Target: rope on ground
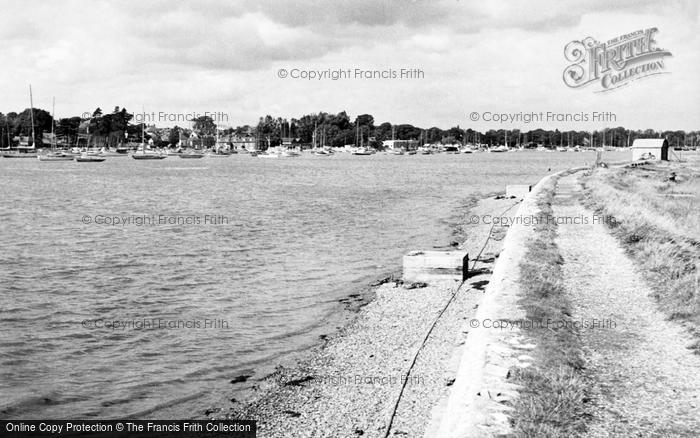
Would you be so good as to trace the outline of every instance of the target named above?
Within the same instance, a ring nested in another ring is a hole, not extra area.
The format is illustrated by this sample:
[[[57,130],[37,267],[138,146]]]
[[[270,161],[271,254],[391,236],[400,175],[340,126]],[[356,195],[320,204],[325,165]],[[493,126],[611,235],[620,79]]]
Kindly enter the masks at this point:
[[[467,280],[463,280],[456,289],[437,316],[431,325],[414,355],[403,382],[397,399],[394,405],[384,436],[384,438],[388,438],[392,428],[395,417],[409,377],[414,366],[421,351],[425,345],[435,327],[440,319],[459,292],[466,281]],[[487,245],[491,237],[494,228],[496,224],[494,223],[490,229],[486,240],[473,264],[472,269],[473,271],[476,262]],[[500,214],[501,216],[520,203],[522,199],[509,207]]]
[[[471,270],[473,270],[476,265],[476,264],[487,245],[490,240],[492,236],[493,230],[496,225],[495,221],[490,228],[488,236],[476,258],[473,258],[474,262],[472,265]],[[511,209],[523,201],[522,199],[512,205],[502,212],[499,216],[501,216],[508,212]]]

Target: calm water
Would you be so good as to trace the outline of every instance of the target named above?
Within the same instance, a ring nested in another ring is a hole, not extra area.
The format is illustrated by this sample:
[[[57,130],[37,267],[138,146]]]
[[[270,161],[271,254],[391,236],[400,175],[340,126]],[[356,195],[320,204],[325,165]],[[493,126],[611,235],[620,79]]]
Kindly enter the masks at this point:
[[[400,267],[401,256],[410,250],[449,242],[448,220],[467,196],[504,190],[505,183],[533,183],[549,172],[594,161],[593,152],[567,153],[525,152],[521,153],[417,156],[338,156],[271,160],[242,156],[188,160],[173,157],[160,161],[137,161],[130,158],[112,158],[103,163],[45,162],[0,158],[0,238],[0,418],[122,417],[151,415],[166,406],[172,417],[200,415],[207,403],[232,395],[229,380],[242,373],[255,373],[316,342],[320,333],[329,333],[337,326],[338,299],[368,283],[369,279]],[[122,225],[94,224],[95,216],[151,217],[156,214],[191,223],[152,226],[138,222]],[[126,321],[131,327],[110,328],[111,321]],[[628,154],[611,152],[606,158],[623,159]],[[83,320],[97,321],[98,327],[84,327]],[[208,214],[219,224],[204,223]]]

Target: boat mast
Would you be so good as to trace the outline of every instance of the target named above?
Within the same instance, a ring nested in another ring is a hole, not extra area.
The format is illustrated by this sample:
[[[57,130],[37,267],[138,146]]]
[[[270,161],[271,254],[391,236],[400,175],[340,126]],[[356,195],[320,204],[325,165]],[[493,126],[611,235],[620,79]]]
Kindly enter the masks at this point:
[[[30,104],[31,124],[32,124],[31,128],[32,138],[32,147],[35,148],[35,129],[34,125],[33,104],[33,98],[31,84],[29,85],[30,97]]]
[[[56,147],[55,140],[54,128],[55,120],[55,97],[53,97],[52,106],[52,124],[51,131],[52,151],[55,151],[55,145]]]
[[[142,149],[145,154],[146,147],[145,146],[145,109],[146,108],[142,107],[142,115],[143,113],[142,122]]]

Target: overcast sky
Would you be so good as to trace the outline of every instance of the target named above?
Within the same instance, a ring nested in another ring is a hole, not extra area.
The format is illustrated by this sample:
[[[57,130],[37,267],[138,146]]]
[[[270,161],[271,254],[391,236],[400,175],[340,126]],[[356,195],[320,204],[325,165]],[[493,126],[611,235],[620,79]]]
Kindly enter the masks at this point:
[[[321,111],[374,114],[376,122],[410,123],[423,127],[523,128],[596,129],[612,126],[661,129],[700,129],[700,14],[697,1],[600,0],[574,1],[357,0],[237,1],[0,1],[0,112],[18,111],[28,107],[28,84],[33,84],[35,106],[49,110],[55,95],[57,117],[81,114],[99,107],[109,112],[117,105],[136,111],[175,113],[223,112],[229,115],[228,125],[255,123],[261,114],[290,117]],[[570,89],[562,82],[562,72],[569,63],[564,56],[565,44],[590,36],[600,41],[649,27],[658,27],[657,44],[674,55],[665,59],[668,74],[653,76],[608,93],[595,93],[592,87]],[[616,115],[615,123],[489,123],[468,121],[473,111],[590,113],[610,111]],[[314,70],[358,68],[375,70],[415,68],[424,70],[424,78],[372,80],[355,79],[310,81],[277,77],[280,68]]]

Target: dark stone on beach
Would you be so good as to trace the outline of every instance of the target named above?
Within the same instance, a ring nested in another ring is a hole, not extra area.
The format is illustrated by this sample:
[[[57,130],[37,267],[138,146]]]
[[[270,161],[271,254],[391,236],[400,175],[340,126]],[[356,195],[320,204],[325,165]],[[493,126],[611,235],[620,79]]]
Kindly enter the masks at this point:
[[[360,436],[364,434],[364,431],[361,429],[358,428],[354,430],[354,432],[355,434]]]
[[[427,283],[423,282],[415,282],[413,283],[405,284],[404,287],[406,289],[410,289],[423,288],[428,286]]]
[[[295,411],[289,410],[285,410],[284,413],[287,414],[292,417],[300,417],[301,415],[301,413]]]
[[[450,378],[446,380],[446,386],[452,386],[454,384],[455,380],[455,378]]]
[[[205,416],[208,416],[215,412],[214,411],[210,409],[207,409],[204,413]]]
[[[482,280],[480,281],[476,281],[471,283],[471,286],[475,289],[480,290],[484,290],[486,285],[490,282],[486,280]]]
[[[497,195],[495,198],[495,199],[500,200],[500,199],[504,199],[506,197],[503,195]]]
[[[328,336],[325,334],[321,334],[323,335],[319,335],[319,338],[322,340],[326,340]]]
[[[252,376],[248,375],[241,375],[236,377],[230,381],[231,384],[235,384],[245,382]]]
[[[378,280],[370,284],[370,286],[374,287],[379,286],[383,284],[387,283],[393,280],[393,276],[389,276]]]
[[[299,379],[296,379],[285,382],[285,386],[300,386],[304,383],[305,383],[314,379],[312,376],[306,376]]]
[[[237,403],[237,399],[233,398],[231,398],[230,401],[232,403]]]

